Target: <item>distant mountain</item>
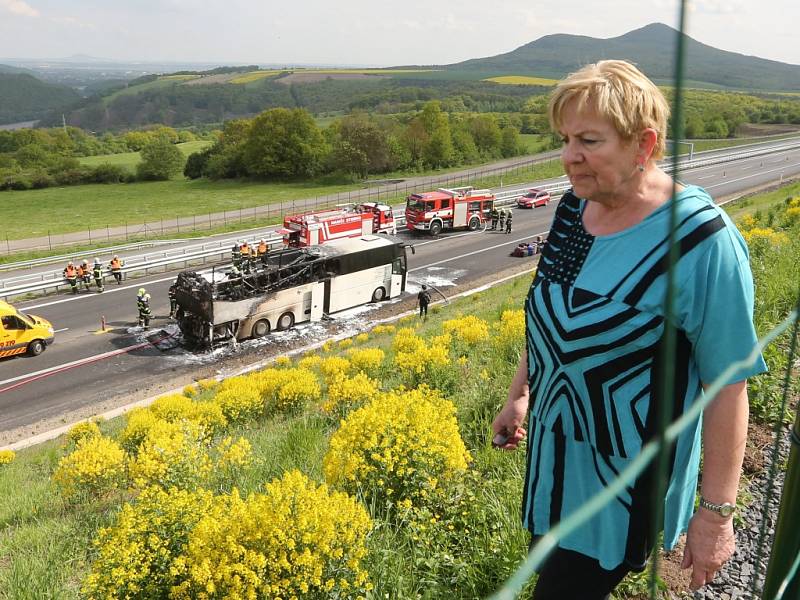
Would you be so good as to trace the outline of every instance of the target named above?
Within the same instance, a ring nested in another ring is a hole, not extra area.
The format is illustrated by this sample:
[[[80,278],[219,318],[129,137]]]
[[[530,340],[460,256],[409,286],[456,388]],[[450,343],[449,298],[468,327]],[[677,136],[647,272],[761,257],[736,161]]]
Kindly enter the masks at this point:
[[[27,74],[34,75],[30,70],[9,65],[4,64],[0,64],[0,74],[8,73],[13,74],[25,73]]]
[[[565,34],[548,35],[522,46],[511,52],[481,59],[473,59],[446,66],[447,69],[516,74],[534,74],[541,77],[562,77],[586,64],[609,58],[627,59],[637,64],[649,77],[666,83],[673,81],[675,52],[678,31],[658,22],[614,38],[604,39]],[[800,90],[800,66],[784,63],[717,49],[685,36],[686,61],[685,78],[695,86],[721,87],[750,90]]]
[[[66,110],[72,107],[80,98],[79,94],[74,90],[68,87],[46,83],[26,73],[16,73],[0,72],[0,124],[39,119],[43,117],[52,110]]]

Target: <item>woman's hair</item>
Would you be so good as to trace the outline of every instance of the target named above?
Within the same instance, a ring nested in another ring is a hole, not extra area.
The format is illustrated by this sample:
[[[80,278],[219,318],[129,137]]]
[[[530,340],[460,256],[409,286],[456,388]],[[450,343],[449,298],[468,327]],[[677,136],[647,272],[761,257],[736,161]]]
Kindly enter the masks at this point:
[[[610,121],[624,140],[631,141],[645,128],[653,128],[657,133],[657,141],[651,157],[658,159],[664,156],[667,125],[670,111],[668,103],[657,86],[632,64],[621,60],[604,60],[584,67],[568,76],[557,85],[550,98],[548,111],[551,127],[554,131],[560,130],[564,108],[573,100],[577,100],[579,111],[589,108]]]

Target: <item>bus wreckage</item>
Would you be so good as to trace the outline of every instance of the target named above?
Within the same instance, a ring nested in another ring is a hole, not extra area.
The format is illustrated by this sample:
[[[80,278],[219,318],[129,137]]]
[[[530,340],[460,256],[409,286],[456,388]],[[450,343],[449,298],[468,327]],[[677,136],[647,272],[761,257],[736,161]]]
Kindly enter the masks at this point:
[[[320,246],[284,249],[268,253],[251,273],[227,272],[224,280],[210,280],[195,271],[181,271],[176,281],[177,320],[185,341],[190,345],[210,347],[220,342],[262,337],[274,330],[287,330],[297,323],[321,320],[325,315],[367,303],[397,297],[405,290],[407,269],[406,244],[387,236],[368,235],[363,237],[335,240]],[[212,279],[216,279],[220,273],[215,270]]]

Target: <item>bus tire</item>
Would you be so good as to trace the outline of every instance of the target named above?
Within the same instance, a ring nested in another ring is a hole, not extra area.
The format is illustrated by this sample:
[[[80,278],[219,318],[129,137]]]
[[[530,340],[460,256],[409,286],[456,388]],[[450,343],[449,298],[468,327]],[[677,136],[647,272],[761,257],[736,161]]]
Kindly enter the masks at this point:
[[[254,324],[252,328],[252,336],[258,338],[262,337],[270,333],[270,326],[269,321],[265,319],[261,319]]]
[[[291,328],[294,324],[295,319],[293,313],[287,312],[282,314],[279,318],[277,322],[277,330],[287,330]]]
[[[372,297],[372,302],[375,303],[379,302],[385,299],[386,295],[386,291],[384,287],[379,287],[374,290]]]
[[[430,235],[434,236],[438,236],[441,233],[442,229],[442,223],[439,221],[435,221],[431,224],[430,229]]]
[[[475,231],[479,228],[480,224],[480,219],[477,217],[472,217],[469,222],[468,227],[470,231]]]
[[[27,350],[28,354],[32,356],[37,356],[43,353],[45,349],[45,344],[40,340],[34,340],[29,343]]]

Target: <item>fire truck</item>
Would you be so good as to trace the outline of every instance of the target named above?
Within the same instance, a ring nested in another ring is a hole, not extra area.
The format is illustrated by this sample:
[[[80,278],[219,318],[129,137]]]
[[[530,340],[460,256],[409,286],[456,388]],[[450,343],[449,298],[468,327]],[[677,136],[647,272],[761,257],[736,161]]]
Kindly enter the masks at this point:
[[[396,235],[396,227],[391,207],[373,202],[367,202],[355,206],[291,215],[284,218],[283,228],[278,232],[283,234],[284,243],[289,247],[302,247],[323,244],[332,240],[380,233],[390,235]]]
[[[406,225],[409,230],[427,231],[432,235],[438,235],[442,230],[465,227],[473,231],[478,229],[482,223],[490,220],[495,197],[490,190],[477,190],[471,187],[460,187],[450,189],[440,188],[435,191],[408,195],[405,213]]]

